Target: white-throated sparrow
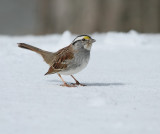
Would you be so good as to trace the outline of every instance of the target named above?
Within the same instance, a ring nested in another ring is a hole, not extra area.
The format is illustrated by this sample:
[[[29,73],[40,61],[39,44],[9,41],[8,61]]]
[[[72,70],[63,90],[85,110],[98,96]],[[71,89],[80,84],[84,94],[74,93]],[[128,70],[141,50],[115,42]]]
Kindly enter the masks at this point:
[[[77,85],[81,85],[84,86],[84,85],[79,83],[72,75],[79,72],[86,67],[89,61],[90,56],[90,52],[92,45],[93,41],[94,42],[96,41],[89,36],[87,35],[80,35],[76,37],[70,45],[64,48],[63,48],[56,52],[51,52],[45,51],[33,46],[25,44],[26,43],[18,43],[18,45],[19,47],[31,50],[41,55],[46,63],[50,65],[50,67],[48,71],[45,75],[57,73],[59,77],[60,77],[64,84],[61,86],[74,87]],[[64,75],[71,75],[71,76],[76,82],[77,83],[73,84],[70,85],[65,82],[61,76],[61,74]]]

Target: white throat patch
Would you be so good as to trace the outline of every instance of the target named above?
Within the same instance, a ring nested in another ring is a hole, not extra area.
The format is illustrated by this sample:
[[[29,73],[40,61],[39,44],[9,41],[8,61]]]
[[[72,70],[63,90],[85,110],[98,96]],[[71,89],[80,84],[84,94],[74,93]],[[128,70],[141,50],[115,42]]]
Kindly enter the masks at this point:
[[[85,47],[84,48],[88,50],[92,50],[91,49],[92,44],[87,44],[83,46]]]

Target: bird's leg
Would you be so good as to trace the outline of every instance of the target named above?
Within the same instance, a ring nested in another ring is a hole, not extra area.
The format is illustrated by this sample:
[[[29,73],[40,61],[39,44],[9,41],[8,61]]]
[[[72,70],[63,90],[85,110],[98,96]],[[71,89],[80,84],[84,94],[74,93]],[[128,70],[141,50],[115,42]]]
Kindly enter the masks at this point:
[[[79,81],[74,78],[72,74],[71,76],[75,81],[78,86],[80,84]]]
[[[77,87],[74,85],[70,85],[66,83],[63,79],[59,73],[58,76],[60,77],[64,84],[60,86],[72,87]]]
[[[76,85],[85,86],[87,85],[81,84],[77,79],[76,81],[75,77],[73,77],[73,75],[70,76],[74,79],[76,83],[72,85]]]

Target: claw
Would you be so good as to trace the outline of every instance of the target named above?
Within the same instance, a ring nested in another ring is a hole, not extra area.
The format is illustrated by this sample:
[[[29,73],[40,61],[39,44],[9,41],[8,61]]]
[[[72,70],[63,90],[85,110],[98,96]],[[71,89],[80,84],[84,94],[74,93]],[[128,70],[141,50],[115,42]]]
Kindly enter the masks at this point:
[[[70,84],[72,85],[70,85],[66,83],[61,85],[61,86],[68,87],[78,87],[75,85]]]
[[[78,82],[74,83],[71,83],[71,85],[75,85],[84,86],[88,86],[83,84],[82,84]]]

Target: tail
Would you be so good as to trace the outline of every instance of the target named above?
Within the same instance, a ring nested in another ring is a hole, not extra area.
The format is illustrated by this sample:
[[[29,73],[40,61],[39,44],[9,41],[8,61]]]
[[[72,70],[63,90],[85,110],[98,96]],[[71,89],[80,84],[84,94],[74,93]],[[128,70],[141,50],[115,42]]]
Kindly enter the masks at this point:
[[[52,65],[52,59],[54,58],[55,54],[51,52],[45,51],[36,47],[23,43],[17,43],[18,45],[18,47],[30,50],[35,52],[41,55],[46,63],[50,65]]]
[[[23,43],[18,43],[18,47],[19,47],[33,51],[40,54],[44,51],[36,47]]]

